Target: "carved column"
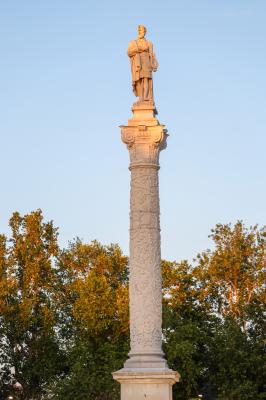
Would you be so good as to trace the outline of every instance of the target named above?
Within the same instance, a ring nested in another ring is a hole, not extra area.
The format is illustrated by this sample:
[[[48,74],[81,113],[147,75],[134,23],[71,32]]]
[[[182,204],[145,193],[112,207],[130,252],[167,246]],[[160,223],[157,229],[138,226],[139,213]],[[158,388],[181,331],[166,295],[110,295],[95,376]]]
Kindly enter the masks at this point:
[[[173,397],[171,387],[179,378],[179,374],[169,369],[162,351],[162,294],[161,271],[160,228],[159,187],[158,181],[159,159],[160,151],[166,147],[167,134],[164,125],[160,125],[155,115],[156,111],[152,102],[142,102],[132,108],[133,118],[129,120],[127,126],[121,126],[122,134],[122,141],[127,144],[130,156],[131,185],[130,202],[130,267],[129,286],[130,308],[130,348],[129,358],[126,362],[123,369],[114,373],[112,377],[121,383],[121,400],[169,400]]]
[[[122,127],[122,139],[127,145],[130,155],[131,186],[130,203],[130,276],[129,280],[130,302],[130,339],[131,346],[130,357],[125,366],[136,366],[141,367],[151,363],[156,367],[158,362],[162,368],[165,364],[161,347],[162,337],[162,299],[161,270],[160,263],[161,259],[160,248],[160,221],[158,179],[159,159],[159,153],[166,145],[166,133],[164,126],[158,125],[150,126],[144,125]]]

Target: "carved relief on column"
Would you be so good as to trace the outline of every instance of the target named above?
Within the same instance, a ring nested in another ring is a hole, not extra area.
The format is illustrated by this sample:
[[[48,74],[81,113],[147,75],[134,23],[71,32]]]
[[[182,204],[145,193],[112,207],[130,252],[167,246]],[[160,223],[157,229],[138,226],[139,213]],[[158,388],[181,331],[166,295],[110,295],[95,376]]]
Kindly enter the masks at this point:
[[[166,147],[167,132],[163,125],[159,125],[157,120],[157,125],[150,126],[144,125],[122,127],[122,141],[127,144],[130,155],[131,185],[130,208],[130,277],[129,281],[130,291],[130,320],[131,356],[144,354],[154,356],[163,356],[161,347],[162,337],[162,297],[160,239],[160,220],[158,178],[159,158],[160,151]]]
[[[144,168],[139,167],[132,169],[131,188],[130,242],[130,309],[131,353],[146,353],[155,354],[162,353],[161,348],[162,331],[161,329],[162,321],[161,317],[162,311],[161,279],[160,262],[160,233],[159,210],[158,185],[158,171],[154,168]]]

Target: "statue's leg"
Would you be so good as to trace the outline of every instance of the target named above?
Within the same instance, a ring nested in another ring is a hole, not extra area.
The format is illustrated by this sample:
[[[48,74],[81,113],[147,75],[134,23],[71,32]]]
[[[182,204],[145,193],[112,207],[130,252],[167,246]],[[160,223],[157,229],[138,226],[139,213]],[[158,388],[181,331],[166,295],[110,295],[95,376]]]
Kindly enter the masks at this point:
[[[148,79],[149,81],[149,99],[153,101],[154,97],[153,92],[153,79]]]
[[[139,97],[139,100],[142,101],[143,99],[143,85],[142,80],[144,79],[139,79],[136,83],[136,89],[137,97]]]
[[[143,78],[143,100],[149,100],[149,78]]]

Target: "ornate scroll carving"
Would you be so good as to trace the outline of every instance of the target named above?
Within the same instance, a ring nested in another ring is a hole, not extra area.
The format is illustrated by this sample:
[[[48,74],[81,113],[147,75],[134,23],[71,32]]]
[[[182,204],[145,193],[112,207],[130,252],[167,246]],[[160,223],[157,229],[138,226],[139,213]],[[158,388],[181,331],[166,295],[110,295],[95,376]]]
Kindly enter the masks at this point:
[[[154,165],[159,167],[159,152],[165,148],[166,144],[167,132],[163,125],[150,126],[140,125],[138,126],[122,126],[121,128],[122,132],[121,137],[123,142],[126,143],[128,148],[130,152],[130,167],[142,164],[150,164],[150,166]]]

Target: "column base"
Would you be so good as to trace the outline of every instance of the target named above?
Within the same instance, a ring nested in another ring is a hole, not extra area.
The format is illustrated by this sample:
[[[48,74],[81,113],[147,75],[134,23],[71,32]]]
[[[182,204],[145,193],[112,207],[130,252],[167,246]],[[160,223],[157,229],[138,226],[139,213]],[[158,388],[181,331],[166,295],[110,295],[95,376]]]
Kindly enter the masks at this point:
[[[179,381],[180,376],[178,372],[173,371],[170,369],[161,369],[153,368],[149,369],[143,368],[132,370],[125,368],[113,373],[113,378],[121,384],[121,400],[172,400],[172,385]]]
[[[124,365],[124,369],[128,370],[129,369],[133,369],[133,370],[141,368],[152,369],[156,368],[157,369],[164,370],[168,369],[168,366],[166,361],[162,352],[154,352],[152,353],[129,353],[129,357],[126,361]]]

